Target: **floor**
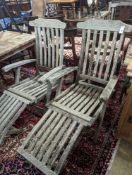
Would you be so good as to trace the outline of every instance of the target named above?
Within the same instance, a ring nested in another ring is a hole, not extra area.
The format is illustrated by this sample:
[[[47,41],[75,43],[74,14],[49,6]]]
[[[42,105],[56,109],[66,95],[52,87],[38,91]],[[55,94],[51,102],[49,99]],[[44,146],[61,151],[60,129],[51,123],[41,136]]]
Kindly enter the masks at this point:
[[[107,174],[110,175],[132,175],[132,142],[129,142],[125,140],[121,140],[119,145],[118,150],[115,157],[114,162],[113,160],[112,166],[109,173]]]

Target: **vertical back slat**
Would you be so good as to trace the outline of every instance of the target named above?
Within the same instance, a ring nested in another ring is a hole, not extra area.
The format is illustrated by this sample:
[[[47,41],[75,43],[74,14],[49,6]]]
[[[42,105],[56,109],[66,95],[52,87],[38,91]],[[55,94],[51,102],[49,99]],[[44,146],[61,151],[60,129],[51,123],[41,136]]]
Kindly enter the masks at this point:
[[[59,34],[58,29],[55,29],[56,37],[56,66],[59,65]]]
[[[47,48],[46,35],[45,28],[43,28],[43,40],[44,46],[43,50],[44,54],[43,52],[44,59],[43,57],[44,61],[43,62],[44,64],[45,65],[49,64],[47,62],[47,58],[46,60],[47,56]]]
[[[107,31],[106,38],[105,47],[104,45],[104,50],[102,58],[100,67],[98,77],[101,78],[103,71],[104,66],[107,53],[107,51],[109,47],[110,31]]]
[[[94,71],[93,72],[93,76],[96,76],[98,67],[99,65],[99,61],[101,53],[102,46],[103,38],[104,31],[100,31],[99,43],[98,44],[97,55],[95,59],[96,59],[95,62]]]
[[[60,29],[60,49],[59,53],[60,51],[60,56],[59,65],[58,66],[63,64],[63,54],[64,40],[64,30]]]
[[[92,47],[91,54],[89,62],[88,75],[90,76],[91,75],[92,67],[94,59],[95,48],[96,44],[97,34],[97,30],[94,30],[93,34],[93,38]]]
[[[37,27],[35,27],[35,31],[36,43],[35,48],[36,46],[36,54],[37,64],[40,64],[39,61],[40,63],[39,58],[39,40]]]
[[[88,29],[87,34],[86,47],[83,46],[83,50],[84,48],[85,50],[85,54],[83,66],[83,74],[86,74],[86,69],[88,61],[89,54],[88,56],[90,45],[90,38],[91,30],[89,30]],[[84,45],[85,41],[83,41],[83,45]]]
[[[104,80],[106,80],[108,76],[109,71],[111,66],[112,61],[114,58],[114,53],[116,52],[114,52],[117,46],[116,45],[117,38],[118,34],[118,32],[114,32],[113,40],[112,41],[110,53],[108,58],[107,65],[104,76]]]
[[[48,62],[48,66],[50,69],[52,64],[51,63],[51,58],[52,60],[51,55],[51,35],[50,30],[51,29],[47,28],[47,34],[48,44],[47,42],[48,46],[48,58],[47,56]]]
[[[81,74],[81,72],[83,67],[82,63],[83,61],[84,51],[86,39],[86,30],[82,30],[82,42],[80,55],[79,66],[79,70]]]
[[[55,40],[54,29],[51,29],[51,42],[52,46],[51,44],[52,50],[52,68],[56,67],[55,66]]]
[[[119,42],[119,45],[117,50],[114,56],[114,58],[112,70],[110,76],[110,78],[112,78],[115,72],[116,66],[117,68],[117,63],[119,55],[121,50],[122,44],[123,43],[125,34],[123,34],[125,33],[121,34]]]
[[[39,55],[40,65],[43,65],[43,54],[42,51],[43,53],[42,46],[42,33],[40,32],[42,32],[40,27],[38,27],[38,29],[36,30],[38,30],[39,44]]]

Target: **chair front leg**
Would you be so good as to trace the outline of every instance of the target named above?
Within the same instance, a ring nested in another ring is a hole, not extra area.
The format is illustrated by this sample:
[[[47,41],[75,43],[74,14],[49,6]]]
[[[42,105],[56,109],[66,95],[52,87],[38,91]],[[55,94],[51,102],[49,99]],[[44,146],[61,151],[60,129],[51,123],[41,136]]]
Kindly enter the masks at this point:
[[[95,132],[94,141],[95,142],[97,142],[97,139],[102,125],[105,114],[106,110],[107,103],[105,101],[104,104],[102,108],[103,109],[100,114],[100,118],[98,119],[100,119],[99,124]]]
[[[15,78],[15,82],[16,84],[20,82],[21,75],[20,70],[21,72],[21,67],[19,67],[15,69],[15,75],[16,73]]]

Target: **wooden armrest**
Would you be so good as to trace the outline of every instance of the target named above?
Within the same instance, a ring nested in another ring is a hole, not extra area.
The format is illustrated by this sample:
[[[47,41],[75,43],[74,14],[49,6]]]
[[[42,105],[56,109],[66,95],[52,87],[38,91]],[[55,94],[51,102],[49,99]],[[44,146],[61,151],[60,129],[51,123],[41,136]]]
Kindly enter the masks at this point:
[[[2,71],[7,72],[13,69],[15,69],[22,66],[27,64],[36,62],[36,59],[30,59],[28,60],[18,61],[18,62],[7,65],[2,68]]]
[[[59,66],[51,70],[47,73],[42,76],[38,79],[38,82],[42,82],[42,83],[48,79],[49,77],[53,75],[57,72],[61,70],[63,70],[61,69],[65,66],[63,65],[61,66]]]
[[[53,75],[48,78],[47,80],[52,84],[53,84],[58,80],[66,75],[68,75],[70,73],[78,70],[78,69],[77,65],[76,67],[68,67],[57,72]]]
[[[110,80],[102,92],[100,96],[100,100],[103,101],[107,101],[110,97],[114,88],[116,84],[118,79],[117,78],[114,78],[110,79]]]

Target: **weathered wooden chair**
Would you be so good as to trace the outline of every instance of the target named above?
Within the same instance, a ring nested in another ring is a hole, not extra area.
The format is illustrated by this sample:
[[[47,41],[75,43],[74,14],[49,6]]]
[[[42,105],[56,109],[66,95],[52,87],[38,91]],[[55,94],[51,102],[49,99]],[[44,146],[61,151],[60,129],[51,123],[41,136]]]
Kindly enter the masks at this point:
[[[117,77],[113,77],[115,72],[119,55],[123,41],[124,33],[132,30],[132,27],[125,24],[120,21],[94,20],[87,20],[89,21],[78,23],[77,27],[82,30],[82,44],[79,67],[77,75],[76,83],[71,86],[63,92],[61,94],[61,87],[63,79],[62,74],[56,73],[50,78],[48,80],[49,83],[47,97],[49,99],[51,93],[52,87],[56,81],[56,80],[60,79],[60,83],[58,85],[56,98],[49,103],[49,108],[47,112],[36,125],[28,136],[24,143],[19,147],[18,152],[22,155],[39,169],[46,175],[55,175],[59,174],[64,163],[70,151],[77,139],[84,126],[90,127],[95,121],[95,120],[100,119],[100,122],[96,132],[100,129],[103,119],[105,112],[106,106],[112,92],[115,86],[117,81]],[[111,34],[113,34],[112,47],[110,48],[108,46]],[[117,47],[116,45],[117,35],[119,37],[120,43]],[[96,56],[94,55],[95,51],[95,46],[99,45],[98,46],[98,50]],[[105,45],[102,50],[102,43],[104,37],[105,39]],[[106,54],[108,49],[110,49],[109,55]],[[92,46],[91,45],[91,38],[93,39]],[[65,71],[63,75],[67,74]],[[97,35],[99,36],[97,41]]]
[[[33,104],[44,98],[44,97],[47,92],[47,82],[45,81],[47,77],[52,76],[55,72],[66,70],[64,69],[62,70],[63,64],[63,56],[64,34],[64,29],[66,25],[65,23],[58,21],[60,20],[50,19],[37,19],[34,21],[30,22],[30,25],[35,27],[36,41],[36,53],[37,59],[33,59],[21,61],[10,65],[5,66],[3,69],[6,72],[10,70],[15,69],[16,71],[16,84],[10,87],[6,90],[5,90],[3,94],[0,98],[0,142],[1,144],[4,138],[4,137],[12,125],[26,107],[29,104]],[[20,76],[20,72],[21,66],[26,65],[24,64],[34,63],[32,62],[36,62],[37,74],[33,77],[19,82]],[[72,68],[67,68],[70,72]],[[47,70],[51,70],[47,73],[46,72]]]

